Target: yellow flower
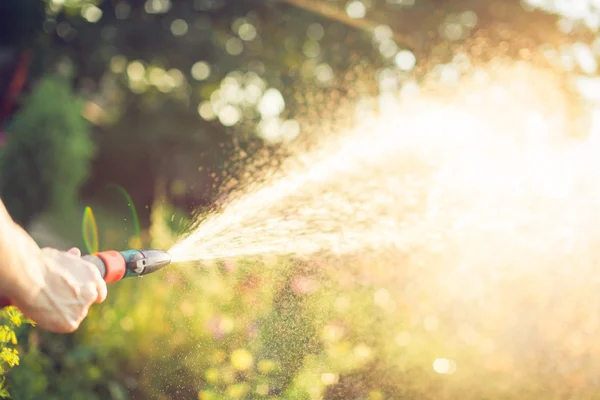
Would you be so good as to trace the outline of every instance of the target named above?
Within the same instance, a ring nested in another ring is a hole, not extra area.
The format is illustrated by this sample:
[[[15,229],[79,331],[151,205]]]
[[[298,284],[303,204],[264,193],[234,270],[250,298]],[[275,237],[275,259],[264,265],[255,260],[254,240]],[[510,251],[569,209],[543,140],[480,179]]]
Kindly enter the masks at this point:
[[[21,316],[20,312],[16,309],[12,307],[11,307],[7,309],[7,314],[12,324],[16,326],[16,327],[20,327],[22,322]]]
[[[17,350],[8,348],[2,348],[2,350],[0,353],[0,360],[4,361],[6,363],[11,367],[14,367],[15,365],[19,365],[19,358],[18,354],[19,354]]]
[[[259,395],[263,396],[267,396],[269,393],[269,386],[266,384],[258,384],[256,388],[256,393]]]
[[[198,399],[201,400],[215,400],[218,398],[216,394],[210,391],[202,391],[198,393]]]
[[[266,374],[273,371],[276,367],[276,363],[274,361],[265,359],[266,360],[261,360],[258,364],[258,369],[261,373]]]
[[[209,368],[205,373],[205,379],[210,383],[216,383],[219,377],[219,373],[217,369],[215,368]]]
[[[383,394],[379,391],[371,391],[369,394],[369,400],[383,400],[384,398]]]
[[[242,371],[250,369],[253,365],[254,359],[251,353],[244,349],[238,349],[233,351],[231,355],[231,364],[237,371]]]
[[[228,388],[227,393],[230,398],[235,398],[235,399],[243,397],[247,392],[248,392],[249,388],[248,384],[244,383],[239,383],[234,385],[233,385]]]
[[[218,350],[213,353],[213,358],[214,362],[219,363],[223,362],[224,361],[226,357],[226,353],[224,351]]]
[[[7,343],[9,342],[13,344],[17,344],[17,341],[15,333],[7,326],[0,326],[0,343]]]

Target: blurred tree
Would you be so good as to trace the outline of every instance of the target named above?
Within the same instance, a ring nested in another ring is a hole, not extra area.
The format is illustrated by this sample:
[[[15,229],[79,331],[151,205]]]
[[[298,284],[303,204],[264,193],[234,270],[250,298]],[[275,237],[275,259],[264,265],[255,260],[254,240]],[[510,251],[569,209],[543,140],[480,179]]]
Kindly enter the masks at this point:
[[[224,163],[251,141],[262,141],[265,135],[261,130],[262,117],[257,105],[267,89],[279,90],[285,99],[285,111],[262,126],[273,128],[285,120],[300,116],[318,122],[320,132],[328,128],[321,126],[341,104],[326,99],[352,91],[346,98],[360,98],[361,85],[347,85],[347,73],[360,61],[368,60],[372,72],[383,69],[395,70],[394,56],[399,49],[410,47],[422,60],[432,53],[434,62],[449,62],[455,53],[438,29],[449,13],[476,10],[478,26],[489,26],[493,20],[519,28],[519,37],[541,35],[547,40],[556,18],[535,14],[535,28],[530,22],[533,14],[522,12],[519,0],[507,0],[500,6],[472,0],[424,0],[413,2],[367,1],[365,18],[352,18],[345,9],[346,1],[333,0],[323,4],[316,0],[245,1],[221,0],[142,0],[115,1],[85,0],[19,2],[11,0],[0,4],[0,29],[6,30],[10,43],[35,43],[35,59],[28,77],[31,82],[64,56],[74,62],[74,86],[87,100],[85,116],[94,124],[99,152],[93,164],[92,180],[85,186],[85,194],[97,198],[107,183],[116,183],[126,188],[142,212],[141,219],[147,221],[150,212],[143,207],[153,203],[156,182],[159,176],[176,183],[177,193],[168,193],[170,201],[189,210],[211,202],[224,175],[231,174]],[[321,93],[322,104],[307,110],[304,90]],[[5,81],[9,81],[19,55],[11,54],[12,63]],[[245,97],[256,97],[250,106],[238,100]],[[312,129],[301,124],[302,137],[306,137]],[[232,147],[232,133],[242,140]],[[249,85],[248,72],[259,78]],[[0,45],[0,79],[2,75],[2,49]],[[374,41],[374,31],[377,26],[380,38]],[[462,40],[451,42],[457,47],[462,46]],[[409,74],[399,73],[400,82]]]
[[[320,70],[328,80],[349,67],[348,53],[341,44],[348,40],[356,42],[358,37],[340,24],[301,9],[255,0],[245,2],[172,0],[174,1],[78,2],[81,11],[57,7],[49,12],[44,26],[54,57],[59,54],[68,55],[75,64],[76,86],[88,100],[86,116],[96,127],[99,155],[93,165],[93,177],[84,192],[94,198],[101,196],[106,183],[117,183],[126,188],[142,213],[149,214],[143,207],[152,204],[157,177],[164,177],[180,190],[168,193],[170,201],[189,210],[211,202],[224,176],[233,172],[224,164],[242,148],[248,156],[263,140],[256,132],[262,114],[257,110],[260,99],[268,89],[285,96],[285,110],[281,115],[281,121],[302,113],[291,93],[285,93],[285,87],[298,87],[302,78],[301,65],[306,60],[308,70]],[[248,96],[249,104],[236,104],[231,91],[237,91],[237,99]],[[370,36],[364,35],[362,44],[370,46]],[[305,84],[315,86],[314,73]],[[233,133],[239,141],[233,145]]]
[[[35,215],[49,208],[60,209],[75,205],[79,188],[88,175],[90,158],[93,154],[94,149],[88,124],[81,116],[81,103],[73,97],[71,86],[67,79],[59,77],[47,77],[42,80],[29,98],[25,106],[15,117],[9,128],[10,133],[7,143],[0,154],[0,193],[10,213],[17,222],[27,225]]]

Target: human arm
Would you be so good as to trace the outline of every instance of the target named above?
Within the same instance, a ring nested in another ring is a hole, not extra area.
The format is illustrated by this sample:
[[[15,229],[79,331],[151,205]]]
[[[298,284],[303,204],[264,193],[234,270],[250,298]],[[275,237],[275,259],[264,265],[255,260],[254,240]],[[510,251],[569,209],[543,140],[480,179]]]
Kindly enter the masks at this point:
[[[95,302],[102,302],[106,297],[107,291],[106,284],[95,266],[83,260],[78,250],[72,249],[69,253],[48,248],[40,249],[30,235],[13,221],[2,202],[0,201],[0,272],[0,296],[9,298],[13,304],[19,308],[24,315],[32,320],[43,329],[58,333],[66,333],[75,331],[87,315],[90,306]]]

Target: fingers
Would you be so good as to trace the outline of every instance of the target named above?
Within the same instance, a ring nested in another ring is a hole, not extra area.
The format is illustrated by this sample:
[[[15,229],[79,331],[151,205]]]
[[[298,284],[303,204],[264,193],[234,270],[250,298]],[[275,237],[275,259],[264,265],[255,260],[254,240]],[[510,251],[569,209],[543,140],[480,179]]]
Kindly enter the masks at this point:
[[[74,319],[69,321],[61,321],[54,325],[52,329],[50,329],[53,333],[66,334],[72,333],[76,331],[79,327],[85,316],[77,320]]]
[[[96,303],[101,303],[106,300],[107,294],[107,286],[105,281],[101,278],[100,278],[99,282],[96,283],[97,293],[98,295],[96,299]]]
[[[66,304],[55,298],[43,296],[43,305],[34,305],[26,304],[18,305],[21,312],[29,319],[36,322],[39,327],[50,332],[60,334],[66,334],[75,332],[79,327],[88,314],[89,306],[81,308],[81,305],[75,306]],[[58,305],[58,308],[50,306],[51,304]],[[95,288],[91,289],[95,292]]]
[[[97,303],[101,303],[106,300],[107,294],[107,287],[106,283],[100,274],[96,266],[90,263],[86,262],[84,263],[89,266],[92,274],[95,287],[95,295],[93,301]]]
[[[16,306],[29,318],[37,323],[40,328],[57,333],[70,333],[76,331],[87,316],[91,306],[95,303],[105,301],[107,294],[107,287],[97,267],[81,258],[81,253],[78,248],[73,248],[66,252],[44,247],[38,257],[30,257],[28,261],[31,265],[31,271],[35,266],[38,275],[43,282],[34,290],[27,292],[27,296],[15,297],[14,301]]]
[[[88,315],[87,314],[78,320],[73,320],[66,322],[61,321],[54,325],[48,330],[54,333],[62,334],[66,334],[73,333],[78,329],[80,325],[83,320]]]
[[[80,249],[74,247],[70,249],[67,252],[78,257],[81,257],[81,253]]]
[[[92,302],[100,303],[106,300],[107,294],[107,288],[106,283],[100,274],[97,268],[92,264],[79,258],[78,261],[83,263],[88,266],[89,270],[92,275],[95,288],[95,292],[94,297],[89,301]],[[77,248],[71,248],[67,253],[74,256],[81,257],[81,251]]]
[[[92,302],[87,302],[86,306],[77,310],[71,310],[67,313],[66,318],[59,321],[54,325],[54,333],[72,333],[76,331],[87,317],[89,312],[90,304]],[[88,293],[88,298],[92,298],[95,297],[95,288],[91,288],[91,289]]]
[[[90,281],[80,287],[79,292],[80,300],[80,304],[86,307],[88,307],[97,300],[98,296],[99,296],[98,289],[96,282]]]
[[[67,280],[68,284],[71,288],[76,288],[76,292],[78,297],[77,306],[72,309],[76,314],[71,315],[70,322],[62,328],[68,331],[77,329],[79,325],[87,316],[91,304],[104,302],[107,296],[107,286],[98,269],[95,265],[83,259],[79,256],[82,253],[76,248],[72,248],[67,252],[59,254],[53,253],[56,257],[53,261],[62,266],[69,271],[70,276]]]

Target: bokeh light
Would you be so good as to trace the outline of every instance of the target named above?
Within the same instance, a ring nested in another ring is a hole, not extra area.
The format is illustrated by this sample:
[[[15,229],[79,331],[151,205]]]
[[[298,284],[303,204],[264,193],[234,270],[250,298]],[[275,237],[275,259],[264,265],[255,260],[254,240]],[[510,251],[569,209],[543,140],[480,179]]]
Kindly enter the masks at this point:
[[[194,79],[201,81],[205,80],[210,77],[211,73],[211,69],[210,64],[204,61],[201,61],[197,62],[192,66],[191,73]]]
[[[230,55],[235,56],[241,54],[243,50],[243,44],[239,39],[235,37],[230,37],[227,41],[225,46],[226,50]]]
[[[145,11],[149,14],[164,14],[168,12],[172,7],[171,0],[146,0],[144,7]]]
[[[188,25],[186,21],[182,19],[177,19],[172,22],[170,27],[171,31],[171,33],[175,36],[181,36],[185,35],[188,31]]]
[[[363,2],[359,0],[352,0],[346,4],[346,13],[352,18],[358,19],[363,18],[365,17],[366,13],[366,8]]]
[[[444,358],[437,358],[433,363],[433,368],[437,373],[442,374],[451,374],[455,372],[456,368],[454,361]]]
[[[307,36],[310,40],[317,41],[321,40],[324,36],[325,32],[323,26],[319,23],[313,23],[308,26],[307,31]]]
[[[408,50],[401,50],[396,54],[395,58],[395,62],[398,68],[403,71],[411,71],[415,67],[416,63],[416,58],[413,53]]]
[[[92,23],[96,23],[97,22],[101,19],[102,15],[102,10],[95,6],[91,4],[85,4],[81,9],[81,14],[83,18],[85,18],[88,22]]]
[[[218,111],[218,117],[221,123],[225,126],[229,127],[235,125],[240,120],[241,116],[241,111],[236,107],[232,105],[227,104]]]
[[[321,48],[318,42],[314,40],[307,40],[304,44],[302,49],[305,56],[310,58],[314,58],[318,57],[321,52]]]
[[[238,34],[241,39],[245,41],[250,41],[254,40],[257,36],[256,28],[251,24],[249,23],[244,23],[239,27],[238,32]]]
[[[285,101],[281,93],[278,89],[274,88],[268,88],[264,93],[258,105],[258,110],[264,118],[275,117],[280,115],[284,111],[285,107]]]

